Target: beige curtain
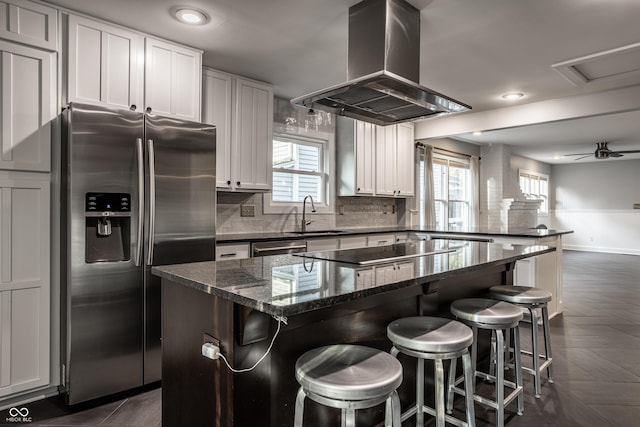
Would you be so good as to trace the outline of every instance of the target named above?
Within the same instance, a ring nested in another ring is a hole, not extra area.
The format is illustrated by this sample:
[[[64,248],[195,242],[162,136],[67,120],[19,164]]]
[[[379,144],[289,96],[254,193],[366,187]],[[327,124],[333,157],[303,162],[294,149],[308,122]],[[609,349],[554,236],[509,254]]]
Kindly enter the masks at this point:
[[[477,156],[471,156],[470,161],[470,187],[472,191],[470,203],[470,226],[473,228],[479,228],[479,159]]]
[[[425,144],[422,148],[424,152],[423,170],[421,172],[423,184],[423,192],[420,201],[422,205],[421,208],[422,215],[421,216],[420,226],[425,227],[434,227],[436,223],[434,196],[434,180],[432,163],[433,165],[433,147]]]

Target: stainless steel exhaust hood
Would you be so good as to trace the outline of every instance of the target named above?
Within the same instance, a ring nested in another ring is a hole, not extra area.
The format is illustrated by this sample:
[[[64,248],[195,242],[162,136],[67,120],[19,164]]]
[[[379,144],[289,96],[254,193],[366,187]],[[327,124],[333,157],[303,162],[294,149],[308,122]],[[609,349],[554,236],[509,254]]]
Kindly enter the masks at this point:
[[[420,11],[403,0],[365,0],[349,8],[348,82],[290,100],[293,104],[327,111],[380,125],[385,125],[471,110],[469,106],[418,84],[420,57]]]

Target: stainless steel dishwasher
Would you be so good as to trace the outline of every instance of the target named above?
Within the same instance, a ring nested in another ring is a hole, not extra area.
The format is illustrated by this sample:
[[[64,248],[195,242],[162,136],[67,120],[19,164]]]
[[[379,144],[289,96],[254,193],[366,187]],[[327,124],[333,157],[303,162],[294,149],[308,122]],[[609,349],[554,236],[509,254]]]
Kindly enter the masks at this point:
[[[251,244],[251,257],[257,257],[275,255],[296,253],[301,252],[305,252],[307,248],[307,244],[306,240],[287,240],[283,241],[257,242]]]

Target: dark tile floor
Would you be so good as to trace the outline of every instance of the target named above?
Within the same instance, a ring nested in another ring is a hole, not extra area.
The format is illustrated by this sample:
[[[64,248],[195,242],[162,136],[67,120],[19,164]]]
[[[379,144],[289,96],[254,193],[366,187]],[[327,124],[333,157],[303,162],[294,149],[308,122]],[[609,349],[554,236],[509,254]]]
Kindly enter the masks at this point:
[[[640,257],[636,256],[564,251],[564,314],[551,320],[555,381],[551,385],[544,379],[541,399],[533,398],[531,375],[525,375],[525,411],[523,416],[516,416],[513,403],[507,408],[506,425],[510,427],[543,426],[627,427],[640,425]],[[146,388],[135,394],[119,396],[76,408],[70,412],[57,397],[26,405],[33,419],[29,426],[60,426],[161,427],[161,390],[157,388]],[[495,426],[494,412],[476,404],[477,427]],[[0,412],[0,426],[15,426],[19,423],[2,424],[8,415],[6,410]],[[523,345],[528,346],[530,336],[523,327]],[[456,414],[462,417],[463,405],[457,404]],[[255,427],[262,427],[258,421]]]

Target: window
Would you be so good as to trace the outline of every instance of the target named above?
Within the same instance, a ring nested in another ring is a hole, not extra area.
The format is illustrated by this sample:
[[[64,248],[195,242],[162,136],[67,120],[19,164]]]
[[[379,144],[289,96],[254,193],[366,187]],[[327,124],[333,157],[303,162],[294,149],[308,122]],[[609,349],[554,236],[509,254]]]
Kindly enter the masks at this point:
[[[444,229],[465,229],[469,227],[470,217],[470,182],[469,163],[461,159],[454,159],[447,157],[434,154],[433,162],[434,192],[436,227]]]
[[[546,214],[548,213],[548,187],[549,176],[535,172],[523,170],[519,170],[519,182],[521,191],[527,199],[536,200],[540,200],[542,201],[539,208],[539,212]]]
[[[329,189],[329,167],[330,139],[326,139],[289,134],[276,134],[273,139],[272,163],[273,167],[272,193],[265,207],[265,213],[281,213],[295,206],[299,206],[307,195],[311,195],[314,201],[317,212],[329,212],[331,195]]]
[[[468,159],[455,157],[434,152],[432,161],[433,181],[434,189],[433,200],[435,211],[435,225],[437,229],[447,230],[451,229],[455,230],[468,229],[471,221],[470,208],[472,196],[470,166]],[[420,153],[419,158],[419,206],[425,206],[427,194],[426,188],[424,154]],[[420,208],[420,226],[426,226],[426,216],[424,209]]]

